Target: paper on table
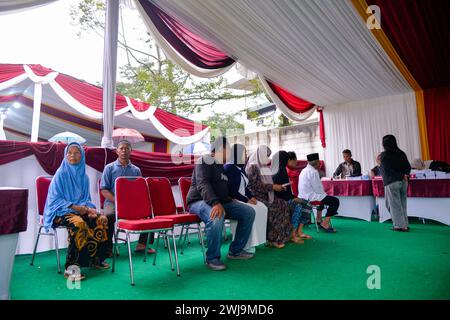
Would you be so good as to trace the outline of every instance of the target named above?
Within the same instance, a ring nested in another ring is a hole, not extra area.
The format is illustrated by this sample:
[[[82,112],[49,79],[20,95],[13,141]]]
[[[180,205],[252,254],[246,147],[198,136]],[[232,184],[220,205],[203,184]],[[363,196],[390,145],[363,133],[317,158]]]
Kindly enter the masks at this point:
[[[363,177],[361,176],[357,176],[359,177],[346,177],[345,181],[346,180],[363,180]]]
[[[447,178],[447,174],[448,175],[450,176],[450,175],[446,173],[441,171],[437,171],[435,172],[436,176],[436,179],[445,179]]]

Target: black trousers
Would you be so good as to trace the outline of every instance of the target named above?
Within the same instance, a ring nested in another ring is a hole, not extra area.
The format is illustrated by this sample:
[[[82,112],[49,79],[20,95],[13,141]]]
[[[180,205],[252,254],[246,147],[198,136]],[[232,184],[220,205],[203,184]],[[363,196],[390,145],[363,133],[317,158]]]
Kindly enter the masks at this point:
[[[140,234],[139,238],[138,243],[141,244],[145,245],[147,243],[148,233],[144,233]],[[151,232],[150,237],[149,243],[152,244],[154,243],[154,233],[152,233]]]
[[[327,210],[326,217],[330,217],[334,216],[338,214],[338,211],[337,213],[340,204],[339,199],[333,196],[327,196],[320,202],[324,203],[318,208],[318,210],[322,210],[324,209],[324,205],[327,205],[328,206]]]

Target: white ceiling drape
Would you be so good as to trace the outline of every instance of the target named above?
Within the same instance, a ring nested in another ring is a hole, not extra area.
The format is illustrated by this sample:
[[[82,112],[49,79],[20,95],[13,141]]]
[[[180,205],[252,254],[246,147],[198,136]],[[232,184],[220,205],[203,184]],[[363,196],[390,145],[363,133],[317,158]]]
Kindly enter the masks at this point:
[[[348,0],[344,1],[317,0],[313,1],[271,0],[207,0],[150,0],[156,5],[190,29],[209,41],[247,67],[298,96],[321,106],[362,100],[408,92],[411,88],[368,29],[365,23]]]
[[[419,137],[415,95],[412,91],[411,93],[384,97],[368,100],[327,106],[323,111],[327,147],[324,150],[327,176],[331,176],[338,165],[342,160],[342,151],[349,148],[352,152],[353,158],[361,163],[363,174],[368,174],[368,171],[376,165],[375,160],[377,154],[382,151],[382,137],[387,134],[393,134],[396,138],[399,146],[407,155],[410,161],[421,156]]]
[[[275,104],[285,116],[291,120],[296,121],[302,121],[307,119],[316,111],[316,107],[314,107],[310,110],[306,112],[302,113],[297,113],[293,111],[287,106],[284,103],[278,96],[271,88],[267,81],[263,76],[259,75],[259,79],[262,85],[266,92],[270,97]]]
[[[165,54],[171,61],[179,66],[187,72],[196,76],[204,78],[210,78],[219,76],[225,73],[232,68],[236,64],[232,64],[229,66],[224,68],[212,69],[202,69],[194,65],[187,60],[172,47],[159,32],[143,8],[139,1],[135,1],[135,5],[139,12],[139,13],[152,37],[156,42]]]

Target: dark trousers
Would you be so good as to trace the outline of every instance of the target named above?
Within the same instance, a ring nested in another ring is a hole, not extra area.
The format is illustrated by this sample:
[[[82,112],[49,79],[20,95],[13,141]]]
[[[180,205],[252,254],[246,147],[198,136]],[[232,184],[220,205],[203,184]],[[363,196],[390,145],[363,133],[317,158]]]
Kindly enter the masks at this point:
[[[338,211],[337,213],[340,204],[339,199],[333,196],[326,196],[325,198],[320,201],[323,203],[318,209],[320,211],[324,209],[324,205],[326,205],[328,206],[327,210],[326,217],[330,217],[334,216],[338,214]]]
[[[138,242],[140,244],[146,245],[148,236],[148,233],[143,233],[141,234],[140,234]],[[152,244],[154,243],[154,233],[151,233],[149,243]]]

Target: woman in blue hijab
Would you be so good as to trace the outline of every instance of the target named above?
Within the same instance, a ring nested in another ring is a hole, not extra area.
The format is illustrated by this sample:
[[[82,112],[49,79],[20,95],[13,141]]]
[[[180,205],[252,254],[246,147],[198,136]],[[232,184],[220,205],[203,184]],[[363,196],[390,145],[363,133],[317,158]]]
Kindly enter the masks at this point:
[[[69,268],[70,266],[87,267],[92,267],[104,269],[110,266],[104,261],[106,257],[107,225],[108,222],[106,217],[97,213],[91,199],[89,191],[89,180],[86,174],[85,154],[81,145],[77,143],[70,143],[64,150],[65,155],[61,165],[56,172],[50,184],[44,211],[44,226],[47,230],[51,227],[65,226],[68,230],[68,247],[65,268],[66,268],[65,277],[73,276],[73,267]],[[78,274],[76,277],[80,280],[84,279],[84,275]]]

